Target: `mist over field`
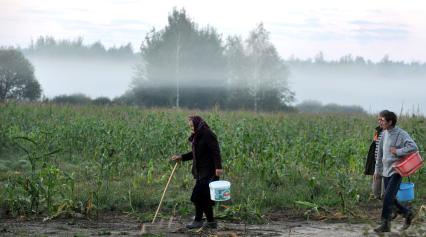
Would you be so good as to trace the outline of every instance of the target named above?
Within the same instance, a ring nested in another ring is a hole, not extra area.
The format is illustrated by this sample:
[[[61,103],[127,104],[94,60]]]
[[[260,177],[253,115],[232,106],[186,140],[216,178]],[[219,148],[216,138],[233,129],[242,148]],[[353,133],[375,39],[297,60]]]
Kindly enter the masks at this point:
[[[293,104],[297,104],[307,101],[315,101],[325,104],[333,103],[343,105],[358,105],[370,113],[375,113],[385,108],[404,113],[426,114],[426,94],[424,90],[426,86],[426,69],[415,71],[408,65],[390,68],[386,71],[379,71],[375,69],[368,70],[368,66],[360,66],[353,68],[342,69],[334,65],[322,66],[313,64],[302,66],[292,61],[285,61],[289,69],[288,85],[295,93],[296,100]],[[120,96],[130,89],[137,67],[142,61],[141,57],[136,57],[132,59],[122,59],[66,58],[28,56],[29,60],[34,64],[36,77],[42,85],[44,95],[49,98],[66,94],[82,93],[92,98],[101,97],[108,97],[112,99]],[[172,82],[171,86],[175,86]]]
[[[296,92],[296,98],[299,103],[305,100],[315,100],[325,103],[335,103],[345,105],[361,105],[368,113],[376,113],[384,109],[389,109],[399,113],[402,111],[403,113],[426,114],[426,93],[423,91],[426,86],[426,80],[425,67],[413,70],[409,65],[393,67],[391,66],[382,70],[378,70],[374,65],[370,70],[367,66],[352,68],[340,69],[335,66],[331,65],[326,67],[322,66],[311,68],[305,68],[298,66],[290,66],[289,86]]]
[[[40,57],[28,57],[36,69],[35,74],[42,86],[44,95],[49,98],[52,98],[59,95],[69,94],[82,93],[93,98],[100,97],[108,97],[112,99],[121,95],[128,90],[133,76],[134,76],[137,61],[127,60],[94,59],[76,58],[64,59]]]

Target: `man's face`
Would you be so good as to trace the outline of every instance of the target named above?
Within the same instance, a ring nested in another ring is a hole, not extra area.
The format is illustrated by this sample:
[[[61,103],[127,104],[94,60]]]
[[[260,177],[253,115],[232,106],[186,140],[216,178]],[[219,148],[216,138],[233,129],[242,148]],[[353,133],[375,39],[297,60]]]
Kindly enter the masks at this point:
[[[384,117],[379,116],[378,120],[379,124],[382,129],[386,129],[385,130],[390,128],[392,124],[391,124],[392,122],[391,121],[387,121]]]

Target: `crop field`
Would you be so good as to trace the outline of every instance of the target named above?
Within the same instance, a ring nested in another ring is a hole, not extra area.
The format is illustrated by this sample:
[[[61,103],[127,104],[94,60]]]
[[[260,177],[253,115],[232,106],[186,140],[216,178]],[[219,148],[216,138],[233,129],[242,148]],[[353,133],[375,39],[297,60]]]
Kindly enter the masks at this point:
[[[7,103],[0,106],[0,210],[9,216],[34,215],[49,218],[80,215],[96,216],[99,212],[117,211],[136,215],[147,221],[153,217],[164,187],[174,165],[170,160],[171,155],[189,152],[187,116],[196,113],[201,115],[218,136],[224,168],[224,179],[232,182],[231,191],[232,200],[216,206],[217,216],[228,220],[261,221],[268,213],[291,212],[307,217],[321,214],[339,213],[350,216],[362,215],[360,207],[371,201],[370,188],[371,177],[363,174],[365,158],[376,126],[376,116],[331,114],[314,115],[291,113],[268,113],[209,111],[195,111],[168,109],[147,109],[119,106],[102,107],[94,106],[62,106],[42,103],[28,104]],[[194,182],[190,172],[191,162],[186,162],[179,165],[168,190],[160,213],[162,219],[172,215],[191,215],[193,208],[189,198]],[[418,145],[422,155],[426,157],[426,122],[424,117],[407,115],[400,118],[399,125],[411,135]],[[415,183],[416,199],[411,205],[419,207],[426,203],[426,169],[424,168],[410,178]]]

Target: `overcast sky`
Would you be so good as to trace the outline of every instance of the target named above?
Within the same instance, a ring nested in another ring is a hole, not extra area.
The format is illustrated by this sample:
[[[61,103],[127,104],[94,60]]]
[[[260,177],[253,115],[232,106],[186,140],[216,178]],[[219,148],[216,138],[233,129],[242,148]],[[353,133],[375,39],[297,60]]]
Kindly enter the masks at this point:
[[[313,57],[321,50],[326,59],[337,59],[346,54],[359,55],[377,62],[387,53],[392,60],[419,61],[426,62],[426,3],[421,0],[361,0],[333,1],[279,0],[275,1],[267,0],[258,1],[226,0],[203,1],[198,0],[79,0],[0,0],[0,45],[28,47],[32,39],[47,35],[60,39],[73,39],[82,36],[86,45],[99,40],[108,47],[115,45],[119,46],[130,42],[137,51],[146,33],[153,28],[162,29],[167,23],[167,17],[174,7],[186,9],[188,15],[201,26],[211,25],[225,36],[231,35],[239,35],[246,39],[248,34],[258,23],[263,22],[265,27],[271,34],[271,39],[282,57],[287,58],[291,55],[301,58]]]

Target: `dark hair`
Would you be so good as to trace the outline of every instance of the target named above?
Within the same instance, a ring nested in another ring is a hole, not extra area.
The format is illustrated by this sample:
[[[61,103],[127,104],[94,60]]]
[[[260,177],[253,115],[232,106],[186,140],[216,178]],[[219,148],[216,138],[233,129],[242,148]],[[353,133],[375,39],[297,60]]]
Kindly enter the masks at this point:
[[[388,122],[392,122],[392,126],[396,126],[397,122],[397,117],[395,113],[388,110],[384,110],[379,113],[379,116],[385,118],[386,121]]]

